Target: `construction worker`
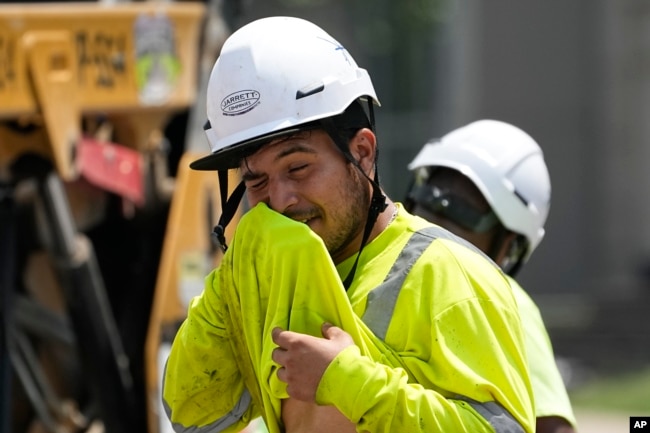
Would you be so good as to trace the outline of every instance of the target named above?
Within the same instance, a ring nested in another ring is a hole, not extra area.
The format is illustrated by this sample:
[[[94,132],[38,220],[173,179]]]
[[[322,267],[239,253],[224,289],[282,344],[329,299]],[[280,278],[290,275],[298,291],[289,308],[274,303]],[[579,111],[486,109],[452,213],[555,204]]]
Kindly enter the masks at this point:
[[[555,361],[552,346],[537,305],[513,278],[529,258],[544,236],[544,226],[549,211],[551,190],[549,174],[540,148],[534,139],[520,129],[510,124],[494,120],[479,120],[450,132],[440,139],[427,142],[409,166],[415,177],[404,203],[406,209],[443,227],[472,243],[483,251],[506,272],[519,306],[523,326],[536,410],[536,433],[573,433],[576,423],[568,395]]]
[[[187,315],[174,340],[164,373],[163,404],[176,432],[236,432],[261,415],[269,432],[533,432],[534,423],[533,403],[523,344],[523,334],[515,300],[502,271],[474,247],[421,218],[413,216],[385,196],[378,182],[373,105],[380,105],[369,75],[333,37],[309,21],[290,17],[268,17],[247,24],[228,37],[213,68],[207,90],[207,121],[205,129],[213,153],[190,164],[196,170],[216,170],[224,183],[229,169],[238,169],[243,180],[232,192],[222,183],[223,212],[214,233],[226,251],[219,266],[207,276],[203,293],[191,301]],[[245,191],[248,207],[230,241],[224,238],[224,230]]]

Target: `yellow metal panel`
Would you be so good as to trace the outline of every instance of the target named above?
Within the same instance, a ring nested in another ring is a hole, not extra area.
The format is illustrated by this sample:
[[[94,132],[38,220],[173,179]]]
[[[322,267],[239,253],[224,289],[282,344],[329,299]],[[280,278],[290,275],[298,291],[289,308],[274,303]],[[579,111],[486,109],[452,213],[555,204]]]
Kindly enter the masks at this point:
[[[52,156],[60,176],[66,180],[73,180],[78,174],[78,169],[74,162],[74,149],[80,137],[81,120],[78,103],[79,95],[75,86],[76,76],[76,69],[73,63],[74,51],[70,33],[66,31],[31,31],[25,34],[24,43],[27,63],[31,72],[31,79],[34,97],[39,103],[46,127],[48,137],[51,144]]]
[[[29,82],[28,67],[24,50],[24,38],[30,31],[68,31],[74,43],[74,57],[77,70],[76,84],[80,98],[79,104],[83,112],[140,110],[144,107],[185,107],[194,102],[198,47],[204,4],[191,2],[139,2],[114,4],[90,3],[0,4],[0,119],[37,112],[38,103]]]
[[[169,341],[175,334],[177,325],[186,317],[188,303],[191,297],[200,293],[204,286],[203,281],[208,272],[217,266],[222,256],[221,250],[213,248],[210,241],[210,232],[217,223],[221,210],[218,177],[216,171],[194,171],[189,168],[190,162],[204,155],[187,151],[180,161],[169,214],[150,318],[145,351],[147,392],[149,401],[152,406],[148,412],[150,433],[159,431],[156,415],[160,406],[158,356],[165,340]],[[232,240],[235,228],[241,215],[241,211],[236,214],[226,230],[226,240]],[[228,177],[230,194],[240,181],[238,174],[233,169]]]

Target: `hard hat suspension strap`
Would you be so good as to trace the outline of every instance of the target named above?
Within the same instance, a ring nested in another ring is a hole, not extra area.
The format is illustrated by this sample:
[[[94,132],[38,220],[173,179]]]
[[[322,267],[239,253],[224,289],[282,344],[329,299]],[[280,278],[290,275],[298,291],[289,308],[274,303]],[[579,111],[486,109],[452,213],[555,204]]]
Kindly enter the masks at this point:
[[[360,166],[358,161],[352,156],[349,150],[349,139],[342,136],[341,131],[350,130],[357,130],[362,127],[359,122],[351,125],[346,125],[345,113],[342,115],[319,120],[323,128],[330,136],[338,148],[349,162],[355,166],[370,183],[372,187],[372,194],[361,244],[353,265],[350,271],[343,282],[345,289],[349,288],[353,280],[361,253],[366,244],[379,215],[387,208],[386,196],[382,192],[379,183],[377,160],[377,150],[375,154],[374,169],[375,167],[374,179],[371,179]],[[370,124],[370,128],[374,131],[374,114],[372,104],[369,100],[368,107]],[[364,109],[358,104],[359,108]],[[357,129],[350,128],[352,126]]]
[[[218,170],[220,195],[222,211],[218,223],[214,228],[211,234],[213,239],[216,241],[225,254],[227,247],[225,236],[225,229],[234,216],[240,203],[245,191],[245,185],[242,180],[235,189],[230,197],[228,197],[228,170]]]

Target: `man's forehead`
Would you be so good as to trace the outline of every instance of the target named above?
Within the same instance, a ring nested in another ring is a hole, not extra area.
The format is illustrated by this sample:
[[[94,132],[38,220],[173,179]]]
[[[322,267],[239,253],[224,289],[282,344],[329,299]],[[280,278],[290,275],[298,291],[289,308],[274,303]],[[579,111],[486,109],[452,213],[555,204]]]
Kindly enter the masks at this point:
[[[265,144],[252,154],[247,157],[243,158],[240,164],[240,169],[248,171],[255,171],[253,166],[258,160],[262,159],[266,162],[277,161],[289,155],[297,153],[306,153],[313,154],[318,153],[319,148],[323,146],[311,139],[315,131],[303,131],[289,136],[277,138]]]

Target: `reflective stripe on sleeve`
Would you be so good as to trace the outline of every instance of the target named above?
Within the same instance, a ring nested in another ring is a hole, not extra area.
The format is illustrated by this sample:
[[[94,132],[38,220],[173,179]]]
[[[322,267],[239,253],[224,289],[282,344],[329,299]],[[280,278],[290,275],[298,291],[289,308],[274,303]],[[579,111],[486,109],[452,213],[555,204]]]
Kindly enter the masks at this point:
[[[248,390],[245,387],[240,398],[231,411],[213,422],[207,425],[201,427],[193,426],[186,427],[178,423],[172,423],[172,426],[175,432],[180,433],[217,433],[222,431],[239,421],[249,407],[252,399]],[[168,419],[171,419],[172,410],[164,399],[162,399],[162,404]],[[164,381],[165,375],[163,375],[163,389],[164,387]]]
[[[482,403],[473,400],[463,396],[459,396],[456,398],[467,403],[493,427],[496,433],[525,433],[525,431],[519,422],[501,405],[494,401]]]

